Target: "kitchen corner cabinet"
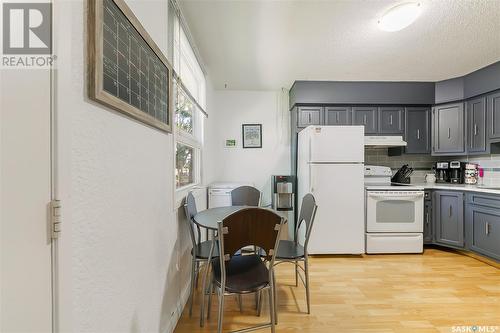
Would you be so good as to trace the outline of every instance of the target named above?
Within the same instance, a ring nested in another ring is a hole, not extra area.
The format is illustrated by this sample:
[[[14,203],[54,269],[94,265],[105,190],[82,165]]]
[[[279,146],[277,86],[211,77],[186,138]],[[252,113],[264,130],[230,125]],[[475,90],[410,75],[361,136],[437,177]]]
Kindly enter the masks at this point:
[[[486,96],[467,101],[467,127],[468,131],[467,136],[468,140],[467,149],[468,153],[474,154],[483,153],[487,153],[486,130]]]
[[[465,145],[466,141],[465,136],[465,131],[464,102],[452,103],[443,105],[435,106],[432,111],[432,124],[433,128],[432,145],[432,155],[458,155],[466,153]]]
[[[323,125],[323,114],[324,108],[315,106],[311,107],[307,106],[308,107],[297,107],[297,119],[298,121],[297,126],[301,128],[306,127],[310,125]]]
[[[500,92],[496,92],[491,94],[487,96],[487,110],[488,108],[487,116],[488,130],[487,128],[488,136],[489,140],[496,142],[500,141]]]
[[[407,107],[405,110],[405,137],[407,144],[405,151],[408,154],[426,154],[430,153],[431,136],[430,135],[430,123],[431,121],[430,108],[414,107]]]
[[[478,194],[467,194],[466,219],[466,247],[471,250],[495,259],[500,261],[500,196],[496,195]]]
[[[353,125],[365,125],[365,134],[378,134],[378,107],[352,107],[352,119]]]
[[[404,134],[404,108],[400,107],[379,107],[378,113],[379,119],[379,134]]]
[[[434,191],[433,202],[435,234],[435,243],[460,248],[464,248],[464,224],[463,201],[463,193],[454,191]]]
[[[351,115],[351,107],[325,107],[325,125],[350,125],[352,124]]]

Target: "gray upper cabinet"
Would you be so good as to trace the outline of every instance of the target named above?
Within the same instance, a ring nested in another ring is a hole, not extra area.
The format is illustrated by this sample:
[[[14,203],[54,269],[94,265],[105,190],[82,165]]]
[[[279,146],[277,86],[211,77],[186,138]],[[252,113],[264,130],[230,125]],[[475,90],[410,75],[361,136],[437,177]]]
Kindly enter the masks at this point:
[[[379,134],[403,134],[404,130],[404,107],[380,107],[378,112],[379,118]]]
[[[353,125],[365,125],[365,134],[377,134],[378,130],[378,107],[353,107],[352,109]]]
[[[493,141],[500,141],[500,92],[496,92],[487,96],[487,106],[488,112],[487,116],[488,120],[488,131],[487,129],[489,139]]]
[[[470,153],[487,153],[486,134],[486,97],[482,97],[471,100],[467,102],[467,127],[468,131],[467,136],[468,139],[467,150]]]
[[[405,113],[405,138],[407,142],[407,146],[405,152],[409,154],[425,154],[430,153],[430,143],[431,139],[430,132],[430,120],[431,122],[430,108],[412,107],[407,107]]]
[[[435,230],[435,239],[436,243],[460,248],[464,248],[464,226],[463,203],[463,192],[443,191],[435,191],[433,199],[434,220]]]
[[[325,125],[350,125],[352,124],[351,117],[351,107],[325,107]]]
[[[298,114],[297,119],[298,117],[298,127],[306,127],[310,125],[321,125],[323,122],[323,107],[298,107],[297,110]]]
[[[464,124],[465,120],[464,113],[464,103],[452,103],[433,107],[432,115],[432,124],[433,128],[432,145],[433,146],[432,153],[435,155],[450,155],[465,154],[465,131]]]

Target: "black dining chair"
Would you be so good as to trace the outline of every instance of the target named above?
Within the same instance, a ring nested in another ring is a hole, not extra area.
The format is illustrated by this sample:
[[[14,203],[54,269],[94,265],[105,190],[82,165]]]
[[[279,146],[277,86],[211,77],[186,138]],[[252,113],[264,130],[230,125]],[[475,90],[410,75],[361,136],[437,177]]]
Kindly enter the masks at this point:
[[[232,206],[259,206],[260,202],[261,194],[259,190],[251,186],[241,186],[236,188],[231,191],[231,198]]]
[[[261,192],[257,189],[251,186],[244,185],[236,188],[231,191],[231,200],[232,206],[260,206]],[[242,249],[238,254],[252,252],[256,254],[258,253],[258,249],[254,246],[253,249],[250,247],[246,247]],[[243,308],[241,295],[238,295],[238,301],[241,312]],[[255,303],[256,309],[258,306],[258,298],[256,293]]]
[[[222,332],[224,312],[224,302],[225,296],[234,294],[238,295],[261,292],[265,290],[269,291],[270,322],[239,330],[244,332],[270,327],[273,333],[275,332],[275,326],[274,283],[274,263],[278,247],[280,234],[285,220],[271,210],[254,207],[249,207],[240,210],[228,216],[218,223],[219,251],[222,255],[218,259],[214,259],[212,265],[212,281],[209,294],[208,307],[210,311],[212,289],[215,288],[219,298],[218,315],[218,333]],[[248,245],[257,246],[266,252],[263,257],[257,254],[235,255],[239,250]]]
[[[192,255],[191,268],[191,272],[189,316],[192,316],[194,293],[200,270],[200,263],[206,263],[207,271],[210,263],[209,259],[217,257],[219,252],[217,241],[211,240],[201,241],[201,231],[199,226],[194,222],[194,217],[197,213],[196,203],[192,192],[189,192],[184,201],[184,208],[187,219],[189,232],[192,244],[191,257]],[[202,290],[201,307],[200,326],[203,326],[204,320],[204,290]],[[205,289],[206,282],[204,277],[203,284],[203,289]]]
[[[303,197],[300,212],[294,234],[294,240],[280,240],[276,257],[276,261],[275,265],[285,262],[289,262],[295,264],[295,283],[298,287],[298,278],[300,278],[306,289],[307,313],[310,314],[310,295],[309,272],[308,252],[307,248],[317,209],[317,206],[314,197],[310,192]],[[298,233],[302,223],[305,223],[305,237],[303,246],[300,244],[298,238]],[[303,271],[305,278],[299,273],[299,268]],[[303,262],[303,267],[299,265],[299,262]]]

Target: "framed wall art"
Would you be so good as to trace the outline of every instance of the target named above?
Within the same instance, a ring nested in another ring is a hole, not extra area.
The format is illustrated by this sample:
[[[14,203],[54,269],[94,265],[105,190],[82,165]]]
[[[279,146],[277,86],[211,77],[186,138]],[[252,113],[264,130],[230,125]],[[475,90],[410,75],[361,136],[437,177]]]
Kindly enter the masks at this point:
[[[172,129],[173,110],[172,97],[172,66],[159,48],[127,5],[124,0],[88,0],[88,25],[87,34],[88,50],[87,61],[89,98],[97,102],[112,108],[151,126],[170,133]]]
[[[243,148],[262,148],[262,125],[260,124],[243,124],[242,127],[242,136]]]

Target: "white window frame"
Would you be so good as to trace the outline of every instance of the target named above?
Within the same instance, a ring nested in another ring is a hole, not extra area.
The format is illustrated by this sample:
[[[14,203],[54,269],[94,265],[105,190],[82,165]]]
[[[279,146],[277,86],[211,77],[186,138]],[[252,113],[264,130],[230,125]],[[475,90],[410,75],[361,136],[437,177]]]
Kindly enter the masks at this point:
[[[174,150],[176,153],[178,143],[192,147],[194,149],[193,154],[194,182],[190,184],[179,187],[175,184],[176,193],[183,192],[177,195],[184,196],[191,188],[201,185],[201,165],[203,142],[203,118],[200,113],[201,112],[195,110],[193,114],[193,134],[187,132],[177,127],[176,123],[174,124],[175,128],[174,135]],[[176,159],[174,157],[174,178],[175,180]]]
[[[173,160],[174,196],[177,208],[189,191],[201,187],[202,181],[202,172],[201,172],[203,153],[203,141],[204,117],[196,106],[193,115],[193,134],[189,133],[177,127],[177,122],[173,122],[173,144],[174,158]],[[174,20],[173,57],[174,68],[182,80],[184,70],[185,77],[194,80],[196,88],[189,92],[191,95],[201,107],[205,108],[206,98],[206,84],[204,74],[196,58],[183,29],[182,28],[177,17],[175,17]],[[189,146],[193,148],[193,156],[194,182],[178,188],[175,179],[176,168],[177,166],[176,159],[177,143]],[[185,66],[179,68],[181,61]],[[173,92],[177,94],[177,88]],[[185,73],[188,69],[190,73]]]

